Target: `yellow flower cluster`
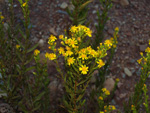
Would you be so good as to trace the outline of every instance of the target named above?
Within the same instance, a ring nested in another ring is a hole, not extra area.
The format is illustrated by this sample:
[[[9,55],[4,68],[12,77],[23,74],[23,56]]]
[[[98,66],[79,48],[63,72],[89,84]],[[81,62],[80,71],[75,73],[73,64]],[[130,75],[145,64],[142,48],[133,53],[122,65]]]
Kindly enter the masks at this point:
[[[47,58],[50,60],[55,60],[56,58],[56,54],[52,53],[46,53],[45,56]]]
[[[104,111],[100,111],[100,113],[105,113],[110,112],[117,109],[116,108],[116,107],[112,105],[107,105],[109,106],[104,106]]]
[[[102,90],[105,94],[106,95],[110,95],[110,93],[106,88],[102,88]]]
[[[78,34],[81,35],[79,34],[87,36],[92,37],[92,31],[88,28],[87,27],[82,25],[77,25],[79,26],[72,26],[70,30],[70,32],[72,32],[74,34]]]
[[[141,68],[145,67],[146,65],[150,63],[150,47],[146,47],[148,48],[145,49],[146,55],[145,57],[141,51],[140,54],[142,58],[141,58],[138,60],[136,61],[144,67]],[[150,46],[150,39],[149,41],[149,46]],[[144,66],[144,65],[145,65],[145,66]]]
[[[112,47],[115,42],[115,39],[113,38],[109,39],[111,40],[107,40],[102,44],[101,42],[97,50],[92,49],[91,46],[86,47],[84,48],[82,47],[83,43],[82,42],[86,36],[92,37],[92,31],[88,28],[87,27],[82,25],[77,25],[79,26],[72,26],[70,29],[71,37],[67,37],[62,35],[59,35],[59,38],[61,42],[62,46],[57,49],[58,50],[58,55],[60,55],[64,56],[65,60],[69,66],[74,65],[76,65],[76,67],[79,67],[79,72],[80,70],[81,74],[87,74],[89,70],[88,63],[90,61],[95,60],[96,64],[97,64],[97,68],[100,68],[105,65],[105,64],[102,59],[104,57],[107,55],[107,50],[108,50]],[[56,46],[56,42],[54,42],[58,39],[54,36],[52,34],[49,38],[48,42],[49,46],[49,49],[53,50],[54,53],[53,54],[47,53],[46,52],[45,57],[50,58],[48,59],[52,60],[56,59],[56,54],[57,54],[54,50],[55,46]]]
[[[34,49],[34,54],[35,56],[39,55],[40,52],[37,48],[35,51]]]

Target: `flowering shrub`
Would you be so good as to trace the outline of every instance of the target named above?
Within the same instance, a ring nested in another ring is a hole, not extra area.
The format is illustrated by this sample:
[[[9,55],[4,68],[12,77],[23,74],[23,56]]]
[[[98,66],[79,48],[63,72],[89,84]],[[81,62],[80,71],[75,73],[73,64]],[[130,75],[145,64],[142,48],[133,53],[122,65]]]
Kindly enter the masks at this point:
[[[116,40],[116,38],[112,38],[109,40],[105,40],[104,43],[100,43],[96,50],[92,49],[92,47],[90,46],[86,46],[88,47],[83,46],[87,36],[92,38],[92,31],[88,28],[82,25],[77,25],[79,26],[74,26],[70,27],[71,37],[60,35],[59,38],[61,40],[61,44],[62,46],[57,49],[56,48],[56,42],[57,38],[55,36],[51,35],[49,38],[48,43],[50,47],[49,47],[52,52],[50,53],[47,52],[44,56],[50,60],[54,60],[54,62],[56,62],[58,70],[61,74],[61,76],[64,81],[65,88],[67,93],[67,95],[64,101],[64,107],[66,107],[69,113],[70,112],[75,112],[75,113],[79,112],[79,110],[83,105],[86,99],[82,99],[85,93],[85,91],[92,76],[93,71],[105,65],[105,62],[101,59],[107,55],[107,50],[108,50],[115,44]],[[66,74],[62,73],[61,69],[59,67],[57,59],[61,54],[64,58],[67,70],[66,69]]]

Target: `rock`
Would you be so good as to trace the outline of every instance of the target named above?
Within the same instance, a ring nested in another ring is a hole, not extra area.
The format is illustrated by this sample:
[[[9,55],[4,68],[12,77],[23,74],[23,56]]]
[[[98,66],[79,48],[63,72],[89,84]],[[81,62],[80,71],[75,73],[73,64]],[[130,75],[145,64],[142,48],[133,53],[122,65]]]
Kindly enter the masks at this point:
[[[57,91],[58,86],[58,82],[55,80],[53,81],[49,84],[50,93],[51,92],[55,93],[56,89]]]
[[[95,10],[93,10],[92,13],[95,14],[98,12]]]
[[[119,97],[120,99],[125,98],[127,94],[125,92],[124,94],[120,94]]]
[[[49,30],[53,35],[57,36],[57,34],[54,27],[50,28]]]
[[[129,5],[129,1],[127,0],[120,0],[120,4],[123,6],[128,6]]]
[[[105,88],[111,92],[114,88],[115,82],[112,78],[108,78],[104,83],[104,88]]]
[[[7,23],[4,23],[4,26],[5,30],[8,30],[9,26]]]
[[[68,5],[66,2],[63,2],[60,7],[60,8],[65,9],[69,6]]]
[[[147,47],[146,45],[140,45],[140,51],[143,52],[144,52]]]
[[[39,45],[39,47],[43,47],[44,46],[44,42],[46,42],[42,39],[40,39],[38,43]]]
[[[132,75],[131,71],[127,68],[124,68],[124,70],[125,74],[129,76],[130,78]]]

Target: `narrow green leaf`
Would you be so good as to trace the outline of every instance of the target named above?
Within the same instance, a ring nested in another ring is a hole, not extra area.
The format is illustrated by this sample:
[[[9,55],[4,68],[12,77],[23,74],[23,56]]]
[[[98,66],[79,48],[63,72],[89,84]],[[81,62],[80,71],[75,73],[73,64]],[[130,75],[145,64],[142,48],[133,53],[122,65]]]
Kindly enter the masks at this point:
[[[36,46],[40,45],[38,43],[33,46],[33,47],[28,50],[27,49],[27,53],[28,53],[32,51],[36,48],[38,47]]]
[[[26,37],[20,28],[19,31],[23,37],[25,40],[26,38]]]
[[[42,98],[42,96],[46,93],[44,92],[41,93],[37,96],[33,102],[33,104],[34,104]]]

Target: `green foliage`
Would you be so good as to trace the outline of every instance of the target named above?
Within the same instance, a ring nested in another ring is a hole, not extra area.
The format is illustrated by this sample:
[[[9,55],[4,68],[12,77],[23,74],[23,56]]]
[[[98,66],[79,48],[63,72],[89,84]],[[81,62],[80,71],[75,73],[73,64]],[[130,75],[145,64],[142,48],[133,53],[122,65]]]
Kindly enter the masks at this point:
[[[88,10],[87,5],[93,1],[94,0],[71,0],[71,4],[72,3],[74,7],[73,11],[68,8],[67,11],[69,15],[71,20],[72,20],[72,25],[76,25],[83,24],[86,22],[87,18]]]
[[[3,21],[4,18],[0,15],[1,16],[0,25],[0,37],[1,35],[0,42],[0,72],[2,76],[0,79],[1,84],[0,85],[1,93],[5,93],[8,95],[2,98],[8,103],[17,111],[22,111],[25,113],[46,112],[48,112],[50,108],[49,107],[49,92],[48,88],[49,82],[47,71],[47,66],[46,61],[42,61],[46,63],[40,65],[39,61],[40,59],[38,55],[33,55],[33,53],[34,49],[39,45],[37,44],[31,47],[30,40],[29,42],[30,32],[30,28],[28,28],[28,27],[30,23],[29,13],[28,0],[24,1],[20,0],[19,1],[21,5],[24,17],[24,21],[25,31],[24,31],[20,28],[17,25],[16,27],[14,21],[13,4],[13,0],[10,0],[10,7],[11,17],[10,22],[8,22],[9,27],[7,28],[9,29],[4,30]],[[35,62],[36,65],[31,65],[31,62]],[[31,72],[34,70],[34,71],[33,75]]]

